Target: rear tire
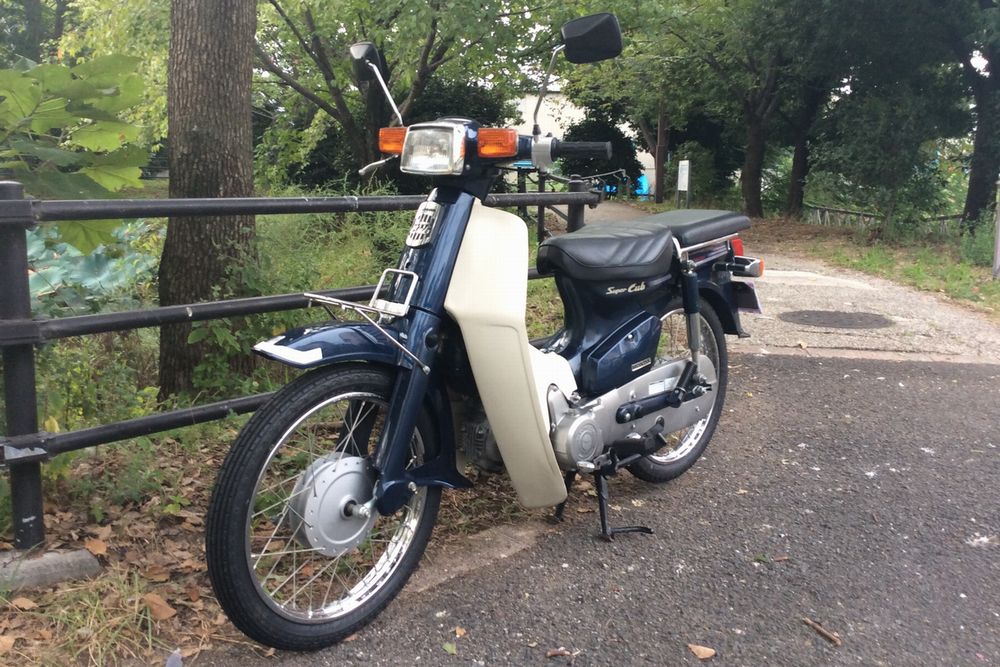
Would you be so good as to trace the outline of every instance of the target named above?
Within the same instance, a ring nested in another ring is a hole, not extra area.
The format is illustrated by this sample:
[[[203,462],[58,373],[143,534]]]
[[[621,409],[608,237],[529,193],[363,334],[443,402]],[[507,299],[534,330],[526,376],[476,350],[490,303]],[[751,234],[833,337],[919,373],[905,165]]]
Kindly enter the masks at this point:
[[[714,390],[715,396],[710,415],[691,426],[666,436],[669,442],[663,449],[638,461],[627,468],[637,478],[653,483],[663,483],[678,477],[689,469],[703,454],[715,430],[724,404],[728,378],[728,356],[725,337],[719,318],[711,306],[703,302],[699,316],[701,320],[702,354],[710,358],[716,369],[718,382]],[[657,357],[665,359],[690,358],[690,353],[687,349],[686,319],[678,303],[676,308],[671,307],[664,317]]]
[[[370,518],[355,509],[370,500],[377,475],[370,465],[381,437],[395,374],[371,365],[341,365],[316,370],[293,381],[252,417],[237,437],[218,475],[206,521],[206,555],[211,583],[219,601],[232,622],[250,638],[274,648],[299,651],[314,650],[334,644],[366,625],[396,596],[418,564],[432,532],[442,489],[422,486],[397,514],[383,518],[372,508]],[[411,446],[410,466],[417,466],[436,452],[433,423],[425,414],[419,419]]]

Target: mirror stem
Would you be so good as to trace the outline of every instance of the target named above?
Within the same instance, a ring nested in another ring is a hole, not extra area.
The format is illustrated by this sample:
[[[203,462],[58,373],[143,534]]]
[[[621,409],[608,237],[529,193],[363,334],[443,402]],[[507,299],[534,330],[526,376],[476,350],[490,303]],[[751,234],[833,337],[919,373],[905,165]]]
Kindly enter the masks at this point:
[[[538,122],[538,118],[543,100],[548,90],[548,84],[555,66],[557,56],[561,51],[565,49],[565,45],[559,45],[553,49],[552,56],[547,70],[539,91],[538,99],[535,108],[533,116],[533,135],[537,137],[541,135],[541,130]]]
[[[389,103],[399,122],[400,127],[404,127],[404,122],[400,112],[396,104],[393,99],[385,81],[378,67],[374,63],[368,62],[367,65],[373,70],[374,74],[382,89]]]

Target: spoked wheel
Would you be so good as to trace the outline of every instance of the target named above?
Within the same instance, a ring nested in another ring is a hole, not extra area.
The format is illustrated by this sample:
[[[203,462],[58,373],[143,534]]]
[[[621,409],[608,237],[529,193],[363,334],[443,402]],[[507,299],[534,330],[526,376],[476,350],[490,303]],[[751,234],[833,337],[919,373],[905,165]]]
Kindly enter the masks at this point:
[[[689,427],[664,436],[667,442],[661,450],[640,460],[628,467],[629,471],[639,478],[649,482],[660,483],[676,478],[690,468],[703,453],[715,430],[725,399],[728,375],[728,357],[723,329],[717,315],[709,305],[703,304],[700,320],[702,354],[708,357],[716,369],[717,377],[712,408],[707,416]],[[657,362],[674,360],[678,358],[690,358],[685,315],[682,308],[672,309],[661,318],[661,336],[657,352]]]
[[[239,630],[263,644],[286,650],[313,650],[336,643],[370,621],[393,599],[416,567],[430,537],[439,506],[441,488],[420,487],[398,513],[384,518],[369,504],[378,475],[372,465],[381,436],[393,381],[392,373],[369,366],[338,366],[307,373],[284,388],[245,425],[219,471],[206,522],[206,553],[211,583],[222,607]],[[409,467],[416,467],[429,457],[436,442],[430,420],[425,415],[419,422],[411,444]]]

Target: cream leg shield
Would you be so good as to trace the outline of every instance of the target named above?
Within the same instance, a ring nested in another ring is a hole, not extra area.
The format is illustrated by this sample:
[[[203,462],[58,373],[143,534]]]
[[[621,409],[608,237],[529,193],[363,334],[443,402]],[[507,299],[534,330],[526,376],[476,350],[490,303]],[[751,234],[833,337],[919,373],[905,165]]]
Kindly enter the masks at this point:
[[[555,384],[568,395],[577,388],[567,361],[555,354],[543,354],[529,344],[525,325],[527,250],[527,230],[523,221],[514,215],[485,207],[476,202],[459,254],[445,303],[445,309],[456,321],[461,329],[480,396],[510,478],[522,504],[528,507],[554,506],[566,498],[566,491],[548,434],[549,420],[545,395],[549,384]]]

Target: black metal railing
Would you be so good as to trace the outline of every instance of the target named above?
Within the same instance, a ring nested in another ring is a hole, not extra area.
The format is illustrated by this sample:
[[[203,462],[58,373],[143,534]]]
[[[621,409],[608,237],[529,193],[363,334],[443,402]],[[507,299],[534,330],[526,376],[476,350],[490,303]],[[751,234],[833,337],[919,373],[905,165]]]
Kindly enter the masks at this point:
[[[9,471],[15,548],[28,549],[43,544],[45,536],[42,506],[41,463],[53,455],[251,412],[265,402],[271,394],[247,396],[59,434],[39,430],[34,345],[68,337],[303,308],[309,304],[303,294],[286,294],[53,319],[33,318],[28,278],[27,230],[48,222],[147,217],[324,213],[413,210],[426,198],[419,196],[376,196],[354,197],[40,201],[24,198],[21,183],[0,180],[0,347],[2,351],[7,434],[0,438],[4,461]],[[486,206],[520,208],[539,206],[539,217],[549,205],[567,204],[570,230],[577,229],[583,225],[584,207],[598,204],[601,195],[587,191],[587,182],[575,178],[568,184],[569,192],[497,194],[486,197]],[[371,297],[373,285],[318,292],[346,300],[362,300]]]

